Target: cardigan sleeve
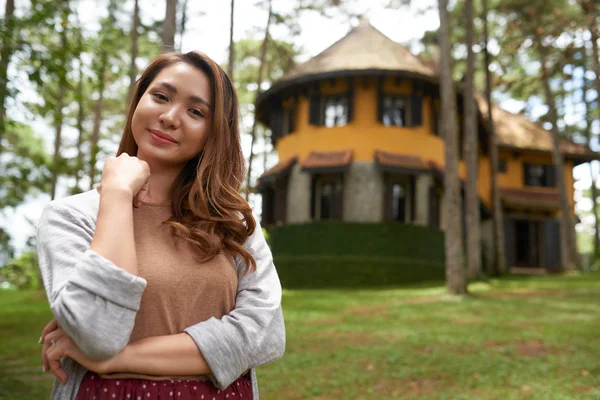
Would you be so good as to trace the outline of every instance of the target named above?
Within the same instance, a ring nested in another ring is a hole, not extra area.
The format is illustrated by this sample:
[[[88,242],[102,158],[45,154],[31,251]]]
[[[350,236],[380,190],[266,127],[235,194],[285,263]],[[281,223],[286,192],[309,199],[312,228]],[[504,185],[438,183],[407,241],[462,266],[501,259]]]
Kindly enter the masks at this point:
[[[143,278],[131,274],[120,268],[90,248],[95,229],[95,222],[73,206],[53,201],[44,209],[38,226],[37,239],[39,266],[52,312],[60,325],[86,355],[96,359],[107,359],[118,353],[127,345],[134,323],[146,282]]]
[[[247,370],[276,360],[284,354],[286,340],[284,321],[281,306],[282,288],[273,261],[273,257],[262,232],[261,226],[257,223],[255,231],[247,240],[244,246],[255,259],[257,266],[256,270],[244,274],[245,262],[240,258],[235,259],[239,277],[235,310],[219,319],[212,318],[189,327],[185,330],[196,343],[212,371],[214,384],[223,390]]]

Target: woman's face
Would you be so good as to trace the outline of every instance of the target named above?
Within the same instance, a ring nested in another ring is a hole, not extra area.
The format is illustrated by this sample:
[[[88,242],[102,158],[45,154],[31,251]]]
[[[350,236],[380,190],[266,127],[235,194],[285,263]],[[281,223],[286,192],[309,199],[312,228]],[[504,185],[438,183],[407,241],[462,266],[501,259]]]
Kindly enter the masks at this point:
[[[146,161],[152,166],[157,164],[172,167],[182,167],[202,150],[210,133],[212,101],[211,94],[211,84],[207,75],[198,69],[184,62],[178,62],[165,68],[157,75],[141,98],[134,112],[131,125],[133,135],[138,147],[138,157]]]

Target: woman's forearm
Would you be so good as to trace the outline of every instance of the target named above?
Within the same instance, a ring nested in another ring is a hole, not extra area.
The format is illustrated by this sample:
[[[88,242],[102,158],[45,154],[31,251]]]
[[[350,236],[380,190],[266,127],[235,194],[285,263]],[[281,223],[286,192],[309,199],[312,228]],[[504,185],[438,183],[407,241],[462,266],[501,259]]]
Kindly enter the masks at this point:
[[[107,373],[132,373],[161,376],[194,376],[211,374],[212,372],[193,339],[185,333],[173,335],[152,337],[129,343],[122,352],[109,361]]]
[[[123,190],[116,190],[107,188],[103,188],[100,198],[100,203],[95,233],[91,243],[90,248],[112,262],[117,266],[134,275],[138,275],[137,259],[135,246],[133,226],[133,214],[132,195]]]

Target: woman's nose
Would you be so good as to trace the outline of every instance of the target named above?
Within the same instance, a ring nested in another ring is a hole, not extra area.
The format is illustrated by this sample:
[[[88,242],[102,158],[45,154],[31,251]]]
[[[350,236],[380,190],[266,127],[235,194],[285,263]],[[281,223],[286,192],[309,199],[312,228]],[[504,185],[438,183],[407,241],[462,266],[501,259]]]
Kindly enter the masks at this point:
[[[168,127],[176,128],[178,126],[179,120],[179,116],[178,109],[175,105],[174,107],[170,107],[169,109],[164,111],[159,118],[160,123]]]

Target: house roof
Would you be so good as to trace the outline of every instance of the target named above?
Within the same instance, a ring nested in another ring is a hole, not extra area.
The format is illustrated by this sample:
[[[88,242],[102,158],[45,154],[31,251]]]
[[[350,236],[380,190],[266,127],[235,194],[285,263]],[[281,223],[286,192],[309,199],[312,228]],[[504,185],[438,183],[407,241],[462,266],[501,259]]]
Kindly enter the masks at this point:
[[[375,150],[375,161],[381,169],[394,171],[394,170],[410,172],[426,172],[431,170],[430,166],[417,155],[411,155],[387,152],[380,150]]]
[[[533,209],[546,210],[550,211],[560,209],[559,193],[551,193],[529,189],[524,190],[520,189],[500,189],[499,194],[503,205],[507,207]]]
[[[492,106],[492,115],[498,146],[518,150],[528,150],[550,152],[553,150],[553,136],[549,131],[521,115],[511,113],[503,109],[496,105]],[[570,141],[566,139],[561,139],[560,148],[564,155],[568,158],[584,161],[598,159],[600,155],[584,146]],[[488,104],[483,96],[476,96],[477,103],[485,121],[488,119]]]
[[[350,71],[370,71],[375,70],[386,71],[404,71],[411,72],[421,75],[435,77],[437,73],[431,64],[414,55],[406,48],[386,36],[370,24],[366,18],[361,18],[359,24],[355,27],[345,36],[316,56],[303,63],[296,66],[283,76],[279,82],[293,80],[303,76],[317,75],[329,72]]]
[[[343,150],[345,151],[323,152],[311,152],[305,159],[300,162],[300,166],[304,170],[312,172],[316,172],[320,171],[325,172],[340,172],[345,170],[350,164],[353,158],[353,150]]]

